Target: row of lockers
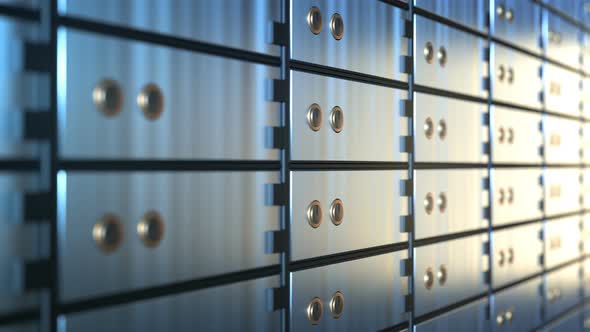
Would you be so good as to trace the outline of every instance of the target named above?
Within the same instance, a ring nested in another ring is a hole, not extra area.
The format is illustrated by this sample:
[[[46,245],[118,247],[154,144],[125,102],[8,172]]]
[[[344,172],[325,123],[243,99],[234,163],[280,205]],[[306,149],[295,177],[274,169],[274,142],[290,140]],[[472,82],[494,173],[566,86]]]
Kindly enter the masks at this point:
[[[61,299],[65,301],[178,281],[212,276],[278,264],[279,260],[273,241],[280,224],[280,204],[270,198],[278,185],[279,172],[160,172],[106,173],[63,171],[58,174],[58,222]],[[291,171],[290,217],[290,260],[297,261],[406,242],[411,231],[417,241],[486,229],[491,212],[491,226],[498,228],[508,225],[575,214],[590,207],[590,191],[582,190],[580,169],[548,168],[493,169],[490,180],[486,169],[438,170],[416,170],[411,184],[405,170],[381,171]],[[22,223],[36,185],[34,175],[3,176],[3,218],[16,223],[0,227],[5,249],[1,257],[6,272],[17,263],[38,259],[48,249],[36,244],[43,231],[37,225]],[[581,218],[569,216],[566,223],[548,220],[546,246],[555,235],[559,245],[577,255],[582,237],[580,230],[590,228],[590,216],[585,217],[587,227],[580,227]],[[525,239],[525,235],[542,245],[538,226],[536,231],[527,228],[521,243],[530,255],[539,255]],[[20,274],[6,273],[4,285],[18,285]],[[515,243],[499,247],[509,260]],[[489,180],[494,192],[492,207],[488,206]],[[412,198],[415,203],[414,215],[409,217],[408,205]],[[568,259],[547,259],[547,264],[562,263]],[[493,234],[515,236],[516,229]],[[525,260],[538,267],[539,259]],[[512,270],[507,278],[517,279]]]
[[[452,327],[464,331],[488,331],[490,320],[495,331],[521,331],[530,330],[576,306],[590,290],[587,274],[590,267],[590,260],[572,261],[540,276],[541,266],[525,263],[532,261],[539,262],[541,244],[535,236],[540,228],[539,224],[519,227],[515,233],[500,231],[494,242],[505,245],[510,241],[515,244],[512,262],[494,249],[494,285],[504,285],[487,300],[486,269],[487,259],[483,253],[485,236],[474,236],[416,248],[414,252],[416,280],[414,302],[408,302],[408,280],[403,271],[407,251],[399,251],[336,264],[292,272],[289,291],[291,298],[291,331],[379,330],[401,324],[408,320],[408,305],[414,305],[418,323],[414,326],[417,331],[443,331]],[[68,313],[59,318],[59,326],[62,331],[115,331],[216,330],[279,331],[279,312],[271,309],[268,290],[279,286],[279,276],[269,276],[220,286],[80,312]],[[431,318],[427,313],[469,299],[477,299]],[[520,277],[517,283],[499,283],[508,268],[517,272],[512,275]],[[549,227],[570,223],[573,218],[546,222]],[[577,253],[568,255],[574,259],[580,257]],[[553,254],[548,250],[546,263]]]

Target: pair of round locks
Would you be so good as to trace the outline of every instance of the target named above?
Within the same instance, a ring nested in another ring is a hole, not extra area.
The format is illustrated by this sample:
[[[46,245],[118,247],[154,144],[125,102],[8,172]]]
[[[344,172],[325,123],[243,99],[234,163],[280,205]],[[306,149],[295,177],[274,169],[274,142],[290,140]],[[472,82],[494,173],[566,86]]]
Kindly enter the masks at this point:
[[[320,321],[322,317],[324,309],[322,300],[318,297],[314,297],[309,303],[307,307],[306,314],[308,319],[312,325],[317,325]],[[333,295],[330,301],[329,306],[331,312],[334,319],[338,319],[342,315],[344,307],[344,296],[340,291],[336,291]]]
[[[427,41],[424,47],[423,54],[427,63],[432,65],[434,58],[434,47],[432,43]],[[441,46],[438,51],[436,55],[438,61],[440,66],[443,67],[446,65],[447,61],[447,54],[445,46]]]
[[[323,210],[319,201],[313,200],[308,206],[306,214],[309,225],[313,228],[317,228],[321,225],[323,216]],[[330,206],[329,212],[332,223],[336,226],[338,226],[342,224],[344,216],[344,209],[342,200],[337,198],[333,200]]]
[[[433,287],[435,277],[432,268],[428,267],[424,275],[423,280],[425,288],[429,290]],[[442,286],[446,283],[447,279],[447,270],[445,265],[441,265],[438,270],[436,274],[436,279],[438,279],[439,285]]]
[[[111,79],[104,79],[97,84],[93,90],[92,94],[92,98],[95,105],[101,113],[108,117],[114,116],[118,114],[123,110],[124,98],[123,90],[117,82]],[[162,114],[164,107],[164,97],[159,87],[153,83],[149,83],[141,89],[136,99],[136,103],[146,118],[150,120],[156,120]]]
[[[312,130],[317,132],[321,129],[323,122],[323,112],[322,107],[315,103],[308,107],[306,118],[309,126]],[[331,111],[329,121],[330,125],[334,132],[339,133],[343,130],[344,124],[344,117],[342,108],[338,106],[334,106]]]
[[[112,252],[119,248],[124,239],[124,233],[123,226],[119,218],[115,215],[110,213],[105,215],[94,224],[92,231],[92,235],[95,242],[102,251],[108,253]],[[158,212],[154,211],[150,211],[145,213],[138,223],[136,229],[139,238],[144,245],[149,248],[154,248],[161,242],[164,232],[164,220]]]
[[[307,23],[311,32],[315,35],[320,34],[323,28],[323,19],[321,11],[318,7],[312,6],[308,12],[307,17]],[[344,25],[343,20],[340,14],[334,13],[330,20],[330,30],[332,35],[335,40],[341,40],[343,36],[344,32]]]
[[[429,117],[425,120],[424,127],[424,132],[427,139],[431,139],[434,135],[434,124],[433,120]],[[444,119],[440,119],[438,123],[437,130],[438,135],[441,140],[445,139],[447,133],[447,129],[446,122]]]

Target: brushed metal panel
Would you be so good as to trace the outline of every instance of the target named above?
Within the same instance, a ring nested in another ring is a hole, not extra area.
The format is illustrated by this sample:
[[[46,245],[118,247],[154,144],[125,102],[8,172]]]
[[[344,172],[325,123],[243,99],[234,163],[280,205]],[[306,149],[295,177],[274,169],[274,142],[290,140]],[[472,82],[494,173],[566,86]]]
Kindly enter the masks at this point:
[[[581,244],[581,218],[577,216],[557,219],[550,219],[545,222],[544,230],[545,260],[545,267],[552,267],[578,258],[582,255]]]
[[[72,30],[60,29],[58,37],[59,68],[58,76],[59,149],[63,158],[177,159],[278,159],[278,150],[269,149],[266,128],[279,124],[279,103],[270,102],[266,96],[268,80],[279,77],[279,69],[261,65],[109,37]],[[116,80],[122,90],[123,97],[122,112],[113,116],[104,116],[93,103],[93,88],[104,79]],[[144,116],[136,103],[136,96],[147,83],[154,83],[159,86],[164,98],[164,109],[159,118],[151,120]]]
[[[542,123],[542,115],[537,113],[496,106],[492,106],[492,156],[495,163],[524,164],[542,164],[542,159],[541,148],[543,144],[543,137],[541,129]]]
[[[560,164],[569,163],[578,165],[581,161],[580,155],[581,141],[581,122],[574,120],[557,117],[555,116],[545,115],[543,121],[544,135],[545,161],[549,164],[553,163]]]
[[[416,204],[415,215],[415,235],[416,239],[424,238],[478,229],[487,227],[487,220],[484,216],[484,209],[487,205],[487,198],[488,192],[483,187],[483,181],[487,174],[487,170],[477,169],[463,170],[416,170],[414,179],[415,187],[415,200]]]
[[[376,161],[407,161],[407,154],[401,151],[401,136],[408,136],[408,119],[400,116],[400,100],[407,98],[407,92],[405,91],[300,72],[291,71],[291,152],[293,160]],[[323,114],[322,127],[317,131],[312,130],[307,121],[307,113],[310,106],[315,103],[321,107]],[[331,110],[338,105],[344,113],[344,129],[338,133],[331,128],[330,121]]]
[[[590,123],[585,123],[585,122],[580,124],[582,129],[581,147],[582,155],[581,154],[582,163],[586,164],[590,164]]]
[[[47,225],[24,224],[24,194],[38,192],[43,189],[40,177],[35,173],[21,172],[17,173],[4,171],[0,173],[0,313],[13,311],[38,305],[39,301],[38,294],[34,292],[23,293],[23,282],[24,278],[23,271],[24,262],[47,257],[50,249],[41,240],[49,234]]]
[[[268,23],[272,21],[280,21],[280,3],[273,0],[252,0],[236,2],[232,0],[175,0],[162,2],[158,0],[93,0],[89,1],[79,0],[60,0],[58,6],[60,14],[88,19],[101,22],[170,35],[187,39],[195,40],[263,53],[279,55],[279,47],[268,43],[267,35]]]
[[[492,83],[494,93],[492,97],[496,101],[505,102],[537,109],[541,110],[542,105],[540,95],[543,87],[540,74],[542,63],[536,58],[498,44],[493,44],[493,50],[492,54],[493,58],[494,68]],[[510,83],[508,71],[512,69],[512,80]],[[501,66],[504,68],[504,76],[502,76]]]
[[[580,331],[586,331],[588,328],[585,321],[581,310],[576,310],[574,313],[568,314],[561,318],[557,321],[551,324],[542,330],[544,332],[556,332],[569,331],[573,332]]]
[[[545,168],[543,172],[544,182],[544,200],[545,214],[549,216],[572,212],[579,210],[582,203],[580,199],[581,193],[580,170],[575,168],[561,168],[559,169]]]
[[[487,318],[487,309],[488,303],[487,299],[483,299],[445,313],[422,323],[417,324],[414,328],[414,332],[441,331],[467,331],[480,332],[489,331],[489,324]]]
[[[319,171],[307,172],[291,172],[291,260],[297,260],[407,241],[407,234],[400,232],[400,216],[408,214],[408,197],[402,197],[400,193],[401,181],[408,178],[407,171]],[[322,210],[322,221],[319,227],[314,228],[308,223],[307,212],[309,204],[316,200],[320,202]],[[336,199],[341,199],[344,210],[344,217],[340,224],[336,225],[332,222],[330,210],[332,202]]]
[[[415,286],[415,315],[421,315],[480,294],[486,291],[484,272],[488,270],[487,259],[483,252],[483,244],[487,239],[487,235],[478,235],[420,247],[414,249],[415,268],[414,275],[417,282]],[[436,276],[443,264],[446,268],[447,274],[445,282],[442,286]],[[430,290],[426,286],[426,275],[429,268],[433,271],[434,281]]]
[[[291,315],[290,319],[292,331],[374,331],[383,329],[399,323],[406,319],[404,312],[404,297],[407,293],[407,277],[400,277],[400,260],[407,258],[407,251],[401,251],[301,271],[291,272]],[[306,314],[308,304],[315,296],[323,301],[323,313],[318,325],[312,325]],[[338,319],[334,319],[330,310],[330,301],[333,295],[338,290],[344,295],[344,302],[342,315]]]
[[[266,289],[279,286],[278,276],[263,278],[174,295],[170,295],[153,299],[78,313],[68,314],[59,318],[59,332],[74,332],[83,331],[88,332],[111,331],[115,332],[138,331],[154,332],[160,331],[280,331],[280,311],[267,311],[266,294]]]
[[[414,58],[415,84],[480,97],[487,97],[487,92],[483,88],[483,78],[487,76],[487,64],[481,61],[485,45],[485,40],[475,36],[430,20],[420,16],[415,16],[414,23],[414,46],[416,57]],[[446,53],[446,62],[443,67],[439,62],[438,55],[442,46]],[[429,42],[432,46],[432,53],[433,57],[431,63],[428,62],[426,49]]]
[[[565,0],[567,1],[559,0],[540,0],[544,3],[546,3],[557,9],[561,11],[572,18],[583,19],[584,16],[586,16],[583,12],[583,5],[586,0]]]
[[[568,65],[575,68],[579,68],[581,67],[579,58],[581,51],[580,45],[578,41],[580,32],[576,26],[547,10],[543,10],[544,14],[547,18],[547,26],[548,32],[544,37],[544,45],[546,45],[546,56],[551,59]],[[551,38],[552,35],[557,37]]]
[[[415,161],[420,162],[464,162],[483,163],[488,161],[488,157],[484,150],[484,143],[488,142],[488,127],[483,125],[483,120],[487,115],[487,105],[471,102],[419,93],[414,93],[414,106],[416,123],[415,146]]]
[[[567,115],[580,116],[580,76],[576,73],[548,63],[543,63],[544,87],[544,96],[545,108],[549,111]]]
[[[32,24],[27,21],[4,17],[0,17],[0,81],[5,82],[0,90],[0,158],[30,158],[39,155],[39,143],[25,140],[23,130],[25,109],[47,109],[49,105],[49,76],[25,71],[25,43],[30,42],[36,42],[39,38],[40,30],[36,24]],[[8,4],[28,7],[33,2],[21,1],[17,2],[9,1]]]
[[[492,178],[492,186],[494,194],[492,204],[492,222],[495,226],[517,222],[541,218],[543,215],[543,203],[542,168],[497,168],[492,170],[491,174]]]
[[[524,283],[509,288],[494,294],[492,313],[491,317],[492,321],[493,331],[507,331],[512,332],[529,331],[542,324],[542,280],[540,276]],[[511,319],[508,322],[505,318],[509,311]]]
[[[415,6],[462,24],[481,31],[487,31],[487,24],[488,0],[454,0],[450,1],[428,0],[415,0]]]
[[[279,174],[274,172],[145,172],[123,173],[67,173],[63,171],[58,176],[60,290],[62,300],[70,300],[185,280],[210,276],[270,265],[278,263],[278,254],[265,254],[265,232],[278,229],[279,207],[266,205],[265,197],[267,184],[278,183]],[[107,213],[118,215],[125,235],[119,249],[105,254],[95,243],[92,232],[95,223]],[[162,241],[154,248],[146,247],[138,237],[136,230],[138,223],[145,213],[154,210],[164,219],[164,231]]]
[[[511,0],[495,1],[493,25],[493,34],[494,36],[535,53],[541,53],[540,41],[541,39],[541,22],[540,18],[541,10],[540,6],[531,1]]]
[[[30,322],[28,323],[24,323],[12,325],[0,326],[0,332],[38,332],[39,330],[39,326],[37,322]]]
[[[549,320],[557,316],[567,309],[578,303],[581,299],[580,292],[581,283],[580,278],[580,272],[581,264],[576,263],[547,274],[545,277],[546,286],[545,284],[545,319]],[[558,297],[554,295],[558,293]]]
[[[496,288],[534,274],[540,272],[542,268],[543,241],[541,239],[541,234],[542,226],[540,222],[534,224],[501,230],[493,232],[492,236],[493,242],[493,287]]]
[[[290,0],[291,22],[291,59],[392,79],[406,81],[407,75],[401,73],[401,57],[408,54],[407,45],[407,39],[402,38],[405,19],[407,15],[404,10],[379,1],[354,0],[344,1],[320,0]],[[309,28],[307,18],[309,10],[315,6],[320,10],[323,24],[322,31],[316,35]],[[344,34],[340,40],[336,40],[331,33],[331,19],[334,14],[339,14],[343,20],[344,28]]]

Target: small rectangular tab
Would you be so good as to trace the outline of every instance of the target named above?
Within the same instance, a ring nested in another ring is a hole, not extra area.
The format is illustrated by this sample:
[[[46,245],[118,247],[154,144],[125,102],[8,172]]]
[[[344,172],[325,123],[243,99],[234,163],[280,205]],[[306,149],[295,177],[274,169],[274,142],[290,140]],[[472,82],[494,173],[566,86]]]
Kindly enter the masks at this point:
[[[31,194],[27,193],[24,195],[23,206],[23,214],[25,222],[38,221],[48,221],[52,217],[53,206],[51,196],[49,193],[37,193]]]
[[[274,80],[269,80],[269,100],[277,102],[287,102],[289,97],[289,82],[285,80],[280,80],[276,79]]]
[[[482,60],[486,62],[489,62],[490,58],[490,48],[488,47],[484,47],[483,53],[482,56]]]
[[[279,287],[277,288],[272,288],[266,289],[267,311],[271,312],[286,308],[289,298],[289,293],[287,287]]]
[[[276,45],[284,46],[288,44],[289,38],[289,27],[286,23],[282,23],[273,21],[268,24],[270,25],[269,30],[269,43]]]
[[[482,178],[482,186],[483,190],[490,190],[490,184],[489,177],[484,177],[486,178]]]
[[[489,155],[491,150],[490,143],[488,142],[483,142],[482,145],[482,153],[485,155]]]
[[[400,69],[402,73],[408,74],[412,74],[413,70],[413,62],[411,57],[407,56],[401,56],[400,59],[400,63],[401,67]]]
[[[543,211],[544,209],[544,202],[545,201],[541,200],[538,202],[538,206],[539,210]]]
[[[413,36],[413,25],[411,21],[409,20],[404,20],[403,33],[403,37],[408,38],[412,38]]]
[[[413,151],[413,144],[412,137],[410,136],[400,136],[400,150],[401,152],[412,153]]]
[[[408,233],[413,231],[414,229],[414,220],[412,216],[401,216],[400,219],[400,232],[404,233]]]
[[[25,50],[24,58],[24,62],[25,70],[31,72],[50,72],[52,63],[51,48],[49,45],[37,43],[26,42],[24,46],[24,52]]]
[[[413,195],[413,181],[410,179],[406,180],[401,180],[400,183],[400,196],[405,196],[409,197]]]
[[[39,260],[41,261],[26,262],[24,266],[24,282],[25,290],[27,291],[51,287],[51,279],[50,266],[49,261],[45,260]]]
[[[482,253],[485,255],[489,255],[490,253],[490,242],[485,242],[483,243],[482,244]]]
[[[490,118],[489,113],[482,113],[482,124],[488,126],[490,125]]]
[[[489,91],[490,89],[490,81],[487,77],[483,77],[485,78],[482,78],[482,89],[486,91]]]
[[[286,139],[285,135],[286,127],[266,127],[267,133],[267,144],[268,148],[273,149],[284,149],[286,145]]]
[[[540,254],[538,258],[538,261],[539,265],[543,266],[544,264],[544,254]]]
[[[544,92],[542,91],[540,91],[538,95],[538,101],[540,102],[544,102],[545,98]]]
[[[490,271],[484,271],[483,273],[483,277],[484,281],[486,284],[490,284],[491,282],[491,276]]]
[[[484,207],[483,210],[482,215],[483,213],[483,218],[485,219],[489,219],[490,217],[490,208],[488,207]]]
[[[400,116],[402,117],[406,117],[410,118],[413,117],[413,104],[412,100],[401,100],[400,103]]]
[[[282,230],[278,231],[269,231],[265,232],[265,253],[270,254],[284,252],[288,249],[289,243],[289,238],[286,230]]]
[[[409,295],[405,295],[404,300],[405,312],[411,312],[413,309],[413,302],[411,294],[407,294]]]
[[[25,111],[24,114],[25,120],[23,126],[23,131],[25,140],[31,140],[50,139],[53,134],[53,130],[51,118],[51,113],[44,111]]]
[[[267,205],[278,206],[282,206],[286,205],[288,198],[289,200],[288,194],[286,191],[286,187],[284,183],[277,184],[267,184],[265,188],[265,196],[266,196],[265,200]]]
[[[404,277],[408,277],[412,275],[413,271],[412,264],[412,260],[408,258],[406,259],[404,259],[400,260],[400,276]]]

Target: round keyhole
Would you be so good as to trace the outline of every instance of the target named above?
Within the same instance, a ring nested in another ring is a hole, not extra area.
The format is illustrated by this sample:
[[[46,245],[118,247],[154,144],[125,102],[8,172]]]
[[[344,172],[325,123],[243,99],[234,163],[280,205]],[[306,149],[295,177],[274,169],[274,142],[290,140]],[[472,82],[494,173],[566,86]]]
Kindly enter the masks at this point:
[[[498,314],[500,315],[497,315],[496,319],[497,325],[503,325],[504,321],[504,318],[502,314]]]
[[[507,322],[511,322],[513,317],[513,312],[512,310],[514,309],[510,309],[505,312],[504,317]]]
[[[514,261],[514,252],[513,248],[509,248],[508,251],[508,256],[507,260],[508,264],[512,264]]]
[[[142,88],[137,98],[137,103],[145,117],[151,120],[155,120],[159,118],[162,113],[164,109],[164,98],[162,93],[160,89],[155,83],[150,83]]]
[[[433,46],[431,42],[427,42],[424,47],[423,53],[425,58],[426,62],[430,64],[433,62],[434,55],[434,51]]]
[[[444,193],[440,193],[438,197],[437,204],[440,212],[443,213],[445,212],[447,205],[447,201],[446,194]]]
[[[140,239],[145,246],[151,248],[157,247],[163,238],[165,227],[163,219],[159,213],[155,211],[148,211],[142,218],[139,222],[137,226],[137,232]]]
[[[444,119],[441,119],[438,124],[437,130],[440,139],[443,140],[445,139],[447,132],[447,128],[446,123]]]
[[[330,217],[332,221],[333,224],[337,226],[343,223],[344,211],[343,202],[339,199],[335,199],[332,203],[330,207]]]
[[[500,205],[503,205],[505,200],[505,192],[503,188],[500,188],[499,190],[498,201]]]
[[[502,127],[500,127],[498,131],[498,137],[499,143],[503,143],[505,140],[506,132],[505,134],[505,129]]]
[[[320,298],[316,297],[315,296],[309,303],[306,310],[308,319],[311,323],[313,325],[317,325],[320,321],[322,316],[323,310],[323,304]]]
[[[444,47],[440,47],[438,51],[437,56],[440,66],[443,67],[446,65],[447,61],[447,53],[445,48]]]
[[[498,262],[500,267],[502,267],[504,265],[505,261],[505,254],[503,250],[500,250],[499,253],[499,260]]]
[[[498,79],[501,83],[504,79],[506,74],[505,69],[503,65],[499,65],[498,70]]]
[[[313,228],[317,228],[321,225],[322,221],[322,210],[320,202],[316,200],[313,200],[309,205],[307,209],[307,217],[309,225]]]
[[[512,128],[508,128],[507,138],[507,142],[510,144],[513,144],[515,136],[514,131]]]
[[[343,111],[339,106],[335,106],[331,111],[330,118],[330,124],[334,132],[339,133],[343,130],[344,124],[344,118]]]
[[[330,29],[333,37],[337,40],[341,40],[343,36],[344,32],[344,25],[343,20],[340,14],[336,13],[332,15],[330,22]]]
[[[431,289],[434,283],[434,277],[432,269],[429,266],[426,271],[423,278],[424,285],[426,289]]]
[[[447,279],[447,270],[445,265],[441,265],[437,273],[437,277],[439,284],[439,285],[443,286],[446,283]]]
[[[505,12],[505,18],[508,22],[512,22],[514,17],[513,12],[513,10],[509,8]]]
[[[95,105],[100,112],[104,115],[109,117],[116,115],[121,112],[123,104],[123,93],[121,88],[117,82],[113,80],[109,79],[104,79],[98,83],[95,87],[92,92],[92,98]]]
[[[123,240],[124,234],[122,225],[118,217],[113,214],[106,214],[93,225],[92,234],[94,240],[97,245],[103,252],[108,253],[112,252],[118,248]]]
[[[514,71],[512,67],[509,67],[507,70],[507,81],[510,85],[511,84],[514,82]]]
[[[424,132],[427,139],[431,139],[433,135],[434,131],[434,127],[432,119],[429,117],[425,120],[424,125]]]
[[[342,293],[338,291],[336,292],[335,292],[330,301],[330,308],[332,315],[334,319],[337,319],[342,315],[344,307],[344,297]]]
[[[425,197],[423,202],[425,210],[427,214],[431,214],[433,210],[434,205],[434,201],[433,196],[431,193],[428,193]]]
[[[512,204],[514,201],[514,191],[510,186],[507,191],[507,202],[508,204]]]
[[[319,105],[314,103],[308,108],[307,113],[307,121],[310,128],[314,131],[318,131],[321,129],[323,118],[323,112],[320,106]]]
[[[314,6],[313,5],[308,12],[307,17],[307,22],[310,30],[313,34],[317,35],[321,32],[323,25],[323,21],[321,12],[319,8]]]
[[[501,4],[497,6],[496,11],[497,15],[501,17],[502,19],[504,14],[505,9],[504,11],[504,6]]]

